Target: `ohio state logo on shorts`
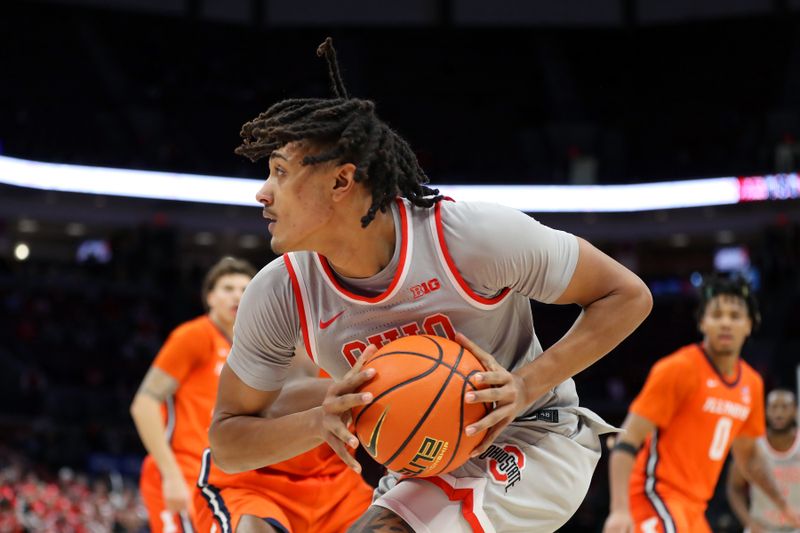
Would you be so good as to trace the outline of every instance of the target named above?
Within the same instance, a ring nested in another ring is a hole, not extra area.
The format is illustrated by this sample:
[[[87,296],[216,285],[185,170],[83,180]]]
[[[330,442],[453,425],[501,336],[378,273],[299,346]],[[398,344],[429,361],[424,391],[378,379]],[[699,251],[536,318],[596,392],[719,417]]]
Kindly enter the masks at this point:
[[[484,452],[478,457],[482,459],[488,459],[486,464],[490,479],[496,484],[505,485],[506,492],[518,482],[521,480],[521,471],[524,470],[526,463],[524,454],[519,447],[510,444],[504,445],[501,447],[493,444]]]

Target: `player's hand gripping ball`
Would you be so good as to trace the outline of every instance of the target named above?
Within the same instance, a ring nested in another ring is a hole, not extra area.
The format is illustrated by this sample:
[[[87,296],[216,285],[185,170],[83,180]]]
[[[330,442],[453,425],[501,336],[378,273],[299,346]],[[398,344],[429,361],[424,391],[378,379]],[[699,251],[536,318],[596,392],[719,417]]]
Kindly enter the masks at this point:
[[[472,451],[485,437],[485,430],[468,437],[463,429],[489,414],[491,407],[486,403],[464,403],[465,392],[489,387],[475,382],[474,375],[486,370],[474,355],[457,343],[441,337],[419,335],[400,338],[384,346],[365,361],[363,369],[373,368],[377,371],[375,377],[360,387],[357,392],[371,392],[374,398],[370,404],[352,409],[357,437],[371,456],[389,469],[406,476],[421,477],[433,476],[454,470],[466,462]]]

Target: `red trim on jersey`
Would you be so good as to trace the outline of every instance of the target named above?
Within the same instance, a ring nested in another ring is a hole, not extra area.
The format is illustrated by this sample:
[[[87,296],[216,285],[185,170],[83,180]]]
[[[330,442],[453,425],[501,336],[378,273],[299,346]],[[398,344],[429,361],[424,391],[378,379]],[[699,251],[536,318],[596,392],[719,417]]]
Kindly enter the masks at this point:
[[[311,346],[307,322],[307,317],[301,291],[297,277],[288,255],[284,253],[283,258],[288,272],[290,276],[292,287],[297,303],[298,310],[300,317],[301,328],[305,347],[309,358],[316,363],[312,354]]]
[[[408,217],[404,203],[399,197],[395,199],[398,206],[401,222],[401,248],[398,266],[393,279],[388,288],[382,293],[373,297],[368,297],[354,293],[348,290],[340,284],[335,274],[324,256],[317,254],[324,269],[325,273],[331,281],[336,289],[350,298],[369,303],[381,303],[395,289],[403,273],[405,266],[408,249]]]
[[[462,277],[450,254],[446,243],[441,216],[441,202],[437,202],[435,206],[435,219],[438,239],[440,247],[449,269],[458,283],[466,294],[481,304],[490,305],[496,304],[504,298],[511,289],[505,287],[497,296],[490,298],[484,297],[474,291]]]
[[[439,476],[416,478],[418,479],[430,482],[440,488],[446,494],[450,501],[461,501],[461,512],[465,519],[471,526],[473,533],[485,533],[485,531],[473,510],[474,504],[474,492],[472,488],[464,489],[456,489]]]

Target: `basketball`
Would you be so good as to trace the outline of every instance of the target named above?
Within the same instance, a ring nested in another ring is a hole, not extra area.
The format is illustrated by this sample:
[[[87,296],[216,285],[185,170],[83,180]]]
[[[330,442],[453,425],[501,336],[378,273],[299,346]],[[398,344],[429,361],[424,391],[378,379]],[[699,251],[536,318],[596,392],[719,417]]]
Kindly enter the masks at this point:
[[[372,392],[374,399],[369,405],[356,407],[353,412],[357,438],[374,459],[394,472],[411,477],[428,477],[448,472],[462,465],[485,435],[485,430],[469,437],[463,432],[467,426],[483,418],[490,410],[489,404],[482,403],[468,404],[463,401],[466,392],[488,387],[476,383],[472,377],[485,369],[475,356],[456,342],[436,336],[418,335],[398,339],[381,348],[365,362],[364,368],[375,368],[376,376],[361,387],[358,392]]]

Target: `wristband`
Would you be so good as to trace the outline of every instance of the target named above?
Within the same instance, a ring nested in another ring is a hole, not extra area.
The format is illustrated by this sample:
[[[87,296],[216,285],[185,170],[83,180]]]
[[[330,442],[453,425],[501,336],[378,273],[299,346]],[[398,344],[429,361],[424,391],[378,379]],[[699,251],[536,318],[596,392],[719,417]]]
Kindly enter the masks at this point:
[[[613,451],[618,452],[625,452],[635,457],[638,453],[638,448],[631,444],[627,442],[622,441],[618,441],[613,448]]]

